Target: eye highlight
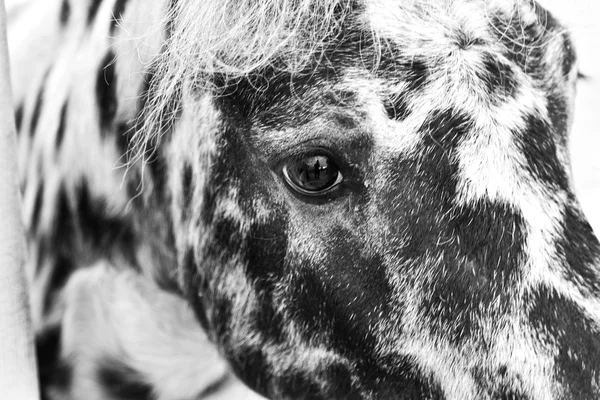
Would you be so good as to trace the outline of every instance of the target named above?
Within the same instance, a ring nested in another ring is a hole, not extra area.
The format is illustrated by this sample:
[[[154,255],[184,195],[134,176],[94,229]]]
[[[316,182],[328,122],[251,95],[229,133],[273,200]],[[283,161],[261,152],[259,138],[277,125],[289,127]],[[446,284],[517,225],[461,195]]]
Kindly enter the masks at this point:
[[[288,185],[298,193],[309,196],[316,196],[324,194],[328,192],[343,181],[343,177],[338,167],[329,155],[321,154],[316,154],[297,157],[284,165],[282,170],[284,178]]]

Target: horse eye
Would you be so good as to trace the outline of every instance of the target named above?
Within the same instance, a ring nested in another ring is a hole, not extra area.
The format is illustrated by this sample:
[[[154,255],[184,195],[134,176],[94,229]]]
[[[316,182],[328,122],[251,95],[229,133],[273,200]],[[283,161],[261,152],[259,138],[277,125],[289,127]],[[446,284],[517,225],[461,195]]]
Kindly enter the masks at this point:
[[[303,156],[294,159],[283,167],[283,174],[286,181],[293,189],[301,194],[308,195],[321,195],[342,182],[343,177],[338,167],[329,156],[320,154],[319,155]]]

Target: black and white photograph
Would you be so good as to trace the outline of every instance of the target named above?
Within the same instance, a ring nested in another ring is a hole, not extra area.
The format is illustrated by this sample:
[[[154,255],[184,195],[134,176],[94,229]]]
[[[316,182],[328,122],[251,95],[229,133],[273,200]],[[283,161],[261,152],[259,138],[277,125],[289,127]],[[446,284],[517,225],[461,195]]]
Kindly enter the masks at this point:
[[[0,0],[0,400],[600,400],[600,1],[583,0]]]

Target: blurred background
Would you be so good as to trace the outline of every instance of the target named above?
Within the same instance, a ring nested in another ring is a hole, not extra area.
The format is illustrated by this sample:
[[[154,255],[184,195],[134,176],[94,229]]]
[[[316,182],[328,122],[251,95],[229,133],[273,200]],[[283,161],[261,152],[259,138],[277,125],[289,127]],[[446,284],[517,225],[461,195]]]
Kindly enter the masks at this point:
[[[537,0],[550,11],[569,28],[575,43],[578,54],[579,70],[589,78],[579,82],[577,99],[575,109],[575,118],[570,141],[570,146],[572,161],[572,168],[576,192],[585,212],[597,235],[600,236],[600,21],[600,0]]]

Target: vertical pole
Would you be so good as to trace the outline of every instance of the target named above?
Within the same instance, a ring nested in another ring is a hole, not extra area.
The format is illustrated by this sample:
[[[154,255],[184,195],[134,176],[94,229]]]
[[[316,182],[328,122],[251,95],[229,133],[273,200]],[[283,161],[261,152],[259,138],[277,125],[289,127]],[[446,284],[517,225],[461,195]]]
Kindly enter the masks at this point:
[[[10,81],[6,29],[7,25],[4,0],[0,0],[0,395],[1,399],[38,400],[39,396],[32,327],[29,312],[29,304],[26,279],[24,274],[25,244],[18,193],[15,126]]]

